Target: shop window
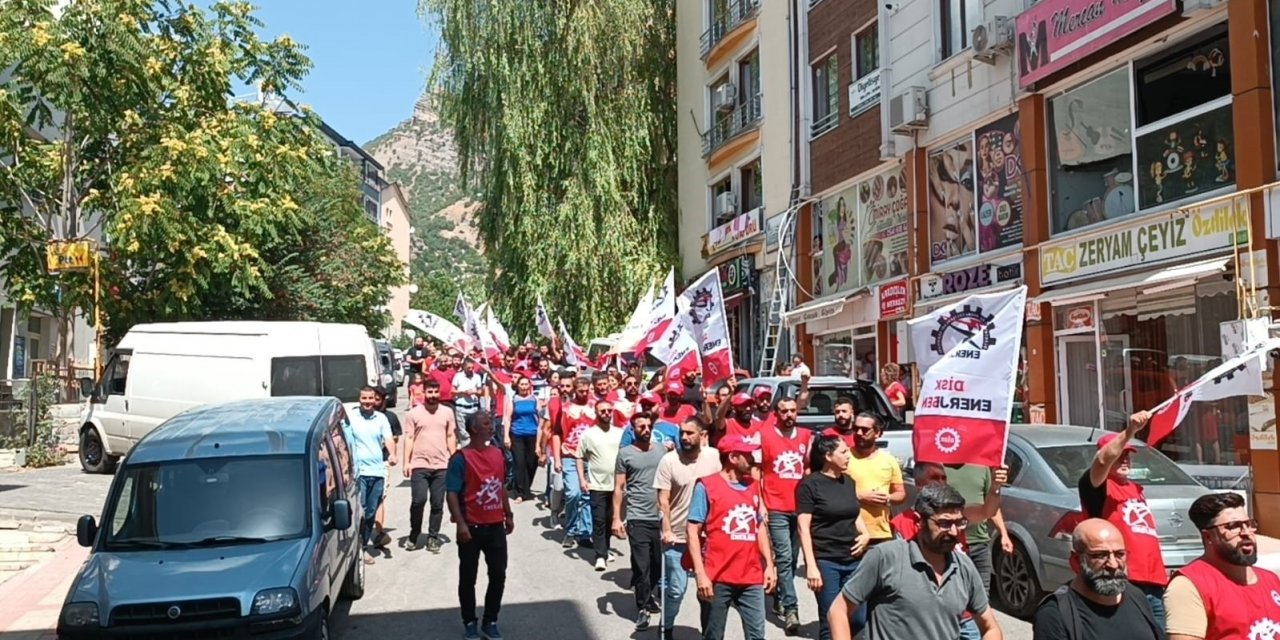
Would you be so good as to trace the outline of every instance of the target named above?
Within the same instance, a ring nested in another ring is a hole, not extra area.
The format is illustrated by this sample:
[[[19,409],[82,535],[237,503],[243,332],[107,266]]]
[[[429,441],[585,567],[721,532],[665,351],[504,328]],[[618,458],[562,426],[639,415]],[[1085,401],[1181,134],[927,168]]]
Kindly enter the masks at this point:
[[[739,182],[744,213],[763,206],[763,199],[761,175],[761,161],[757,159],[740,169],[739,176]]]
[[[1130,91],[1127,68],[1121,68],[1049,100],[1049,113],[1052,215],[1054,232],[1069,231],[1105,221],[1131,215],[1136,208],[1133,180],[1133,149],[1130,122]]]
[[[813,91],[811,136],[817,136],[835,127],[838,122],[839,112],[839,96],[838,57],[836,53],[832,53],[822,61],[812,67]]]
[[[854,80],[860,79],[878,70],[879,66],[879,38],[878,25],[874,23],[854,36],[854,52],[855,56],[854,75]]]
[[[823,375],[851,377],[853,369],[852,365],[855,359],[852,342],[852,336],[850,332],[844,331],[814,337],[814,353],[815,361],[812,368],[815,375]]]
[[[1212,35],[1190,46],[1135,64],[1135,83],[1138,88],[1135,112],[1137,125],[1139,129],[1196,108],[1231,94],[1231,79],[1229,59],[1229,48],[1225,24]]]
[[[727,222],[737,215],[736,199],[733,197],[731,176],[726,176],[721,180],[715,183],[709,188],[711,220],[709,226],[709,230]]]

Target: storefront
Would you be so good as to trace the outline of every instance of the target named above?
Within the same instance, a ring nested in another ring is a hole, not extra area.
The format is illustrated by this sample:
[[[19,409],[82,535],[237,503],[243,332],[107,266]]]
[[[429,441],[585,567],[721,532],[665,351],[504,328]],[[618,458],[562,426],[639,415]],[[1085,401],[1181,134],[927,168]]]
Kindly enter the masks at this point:
[[[730,339],[733,346],[734,362],[736,368],[754,369],[756,360],[755,348],[758,336],[758,306],[755,293],[759,280],[754,254],[743,254],[718,266]]]

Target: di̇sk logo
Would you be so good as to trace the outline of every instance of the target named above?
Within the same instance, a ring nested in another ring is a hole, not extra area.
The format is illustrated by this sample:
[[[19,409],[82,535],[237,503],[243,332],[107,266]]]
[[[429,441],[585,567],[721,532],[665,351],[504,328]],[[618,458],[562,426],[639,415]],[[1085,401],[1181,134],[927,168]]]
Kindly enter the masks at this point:
[[[502,508],[501,499],[502,480],[496,477],[491,476],[484,479],[476,496],[477,505],[484,510],[491,510]]]
[[[941,357],[949,353],[958,345],[965,344],[979,351],[985,351],[996,343],[995,337],[991,335],[991,330],[995,327],[992,314],[985,314],[982,309],[966,304],[962,309],[954,310],[938,319],[938,327],[931,332],[933,342],[930,348]]]
[[[962,441],[960,433],[957,429],[950,427],[943,427],[936,432],[934,438],[935,447],[942,453],[947,454],[955,453],[960,448]]]
[[[738,541],[756,541],[756,533],[755,528],[757,515],[755,510],[750,504],[741,504],[730,509],[723,519],[721,530],[733,540]]]
[[[692,324],[696,325],[700,325],[706,322],[714,309],[714,305],[712,293],[710,289],[706,287],[702,287],[695,291],[692,298],[688,315]]]
[[[1263,618],[1254,622],[1250,627],[1248,640],[1276,640],[1280,639],[1280,625],[1268,618]]]
[[[1154,536],[1158,535],[1156,529],[1153,515],[1149,506],[1145,501],[1134,499],[1128,499],[1121,507],[1121,514],[1124,522],[1133,533]]]
[[[803,456],[800,452],[792,450],[783,452],[774,459],[773,469],[774,473],[779,477],[783,479],[801,479],[803,476]]]
[[[1270,593],[1273,602],[1278,606],[1280,606],[1280,593],[1274,590],[1273,589]]]

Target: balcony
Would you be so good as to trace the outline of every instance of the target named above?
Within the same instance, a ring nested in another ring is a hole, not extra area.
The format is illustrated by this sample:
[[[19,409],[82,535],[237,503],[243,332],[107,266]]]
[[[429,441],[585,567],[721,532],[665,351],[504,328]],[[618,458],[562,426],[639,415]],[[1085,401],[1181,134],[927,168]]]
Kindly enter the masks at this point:
[[[711,27],[701,35],[701,56],[704,60],[716,45],[737,28],[758,14],[760,6],[760,0],[728,0],[721,14],[713,16]]]
[[[702,237],[702,245],[701,254],[704,259],[760,234],[762,229],[763,207],[757,207],[747,212],[739,215],[712,229]]]
[[[762,117],[761,93],[757,92],[748,100],[739,104],[729,113],[718,117],[713,125],[703,136],[703,154],[704,158],[723,145],[740,134],[756,127]]]

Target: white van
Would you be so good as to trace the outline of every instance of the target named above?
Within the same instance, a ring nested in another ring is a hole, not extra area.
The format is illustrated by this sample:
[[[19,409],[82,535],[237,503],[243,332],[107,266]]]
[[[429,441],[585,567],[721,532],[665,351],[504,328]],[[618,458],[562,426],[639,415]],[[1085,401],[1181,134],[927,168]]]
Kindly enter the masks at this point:
[[[82,390],[89,399],[80,417],[79,458],[85,472],[108,473],[138,440],[164,421],[189,408],[207,404],[277,396],[334,396],[350,407],[357,401],[360,387],[380,383],[380,370],[374,344],[363,326],[306,322],[231,321],[148,324],[134,326],[118,345],[96,384],[87,378],[81,380]]]

